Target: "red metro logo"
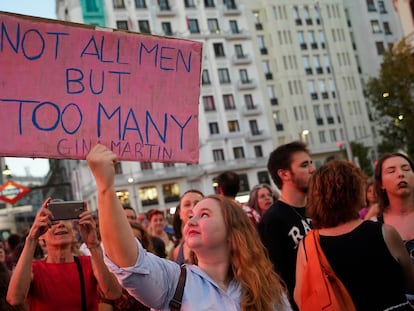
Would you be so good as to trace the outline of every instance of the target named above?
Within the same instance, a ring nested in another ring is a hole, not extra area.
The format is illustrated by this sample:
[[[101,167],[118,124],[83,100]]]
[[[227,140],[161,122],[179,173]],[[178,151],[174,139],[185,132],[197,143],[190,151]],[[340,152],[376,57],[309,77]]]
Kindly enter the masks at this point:
[[[28,193],[30,192],[30,188],[24,186],[16,183],[12,181],[8,181],[6,182],[0,186],[0,200],[4,201],[8,203],[13,204],[17,202],[17,201]]]

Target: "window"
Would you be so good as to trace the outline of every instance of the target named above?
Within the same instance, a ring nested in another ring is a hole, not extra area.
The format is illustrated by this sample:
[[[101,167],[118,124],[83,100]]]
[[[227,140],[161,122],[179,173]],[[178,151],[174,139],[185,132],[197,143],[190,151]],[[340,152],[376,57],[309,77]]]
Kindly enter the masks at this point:
[[[217,19],[209,19],[207,20],[209,32],[212,34],[219,34],[220,32],[219,24]]]
[[[161,11],[169,11],[170,9],[169,1],[167,0],[158,0],[159,4],[159,7]]]
[[[229,132],[238,132],[240,131],[239,124],[237,120],[229,120],[227,123]]]
[[[222,43],[215,43],[213,44],[214,52],[216,57],[225,57],[224,47]]]
[[[244,51],[243,53],[243,48],[241,44],[237,44],[234,46],[235,50],[236,56],[238,59],[245,58]]]
[[[190,33],[194,34],[195,33],[200,33],[198,22],[198,20],[196,19],[188,19],[188,26]]]
[[[139,195],[139,199],[140,199],[143,206],[153,205],[158,204],[158,195],[157,190],[155,186],[150,186],[148,187],[144,187],[139,189],[138,193]]]
[[[267,60],[263,61],[262,62],[262,67],[263,71],[265,74],[266,81],[267,80],[272,80],[273,78],[270,67],[269,61]]]
[[[142,170],[152,170],[153,166],[152,168],[152,162],[140,162],[141,171]]]
[[[139,20],[138,22],[139,30],[141,33],[145,33],[150,34],[151,32],[149,22],[148,20]]]
[[[303,63],[305,70],[306,74],[311,74],[313,73],[309,63],[309,56],[302,56],[303,62]]]
[[[297,34],[298,41],[302,50],[308,49],[307,48],[307,47],[306,43],[304,39],[304,36],[303,31],[298,31]]]
[[[144,0],[135,0],[135,4],[136,8],[146,8],[146,1]],[[87,2],[89,2],[88,0]]]
[[[371,11],[376,11],[374,0],[367,0],[367,5],[368,11],[373,12]]]
[[[389,23],[387,22],[383,22],[383,28],[386,35],[390,35],[392,34]]]
[[[329,130],[330,137],[330,141],[333,142],[337,142],[337,138],[336,131],[335,129],[330,129],[332,130]]]
[[[382,42],[376,42],[376,46],[378,55],[382,55],[385,51],[384,43]]]
[[[214,162],[224,161],[225,160],[224,156],[224,152],[223,149],[214,149],[213,152],[213,156]]]
[[[318,98],[317,94],[315,90],[315,88],[314,81],[310,80],[307,81],[309,94],[311,95],[311,99],[315,100],[316,99]]]
[[[255,157],[257,157],[258,158],[263,157],[263,153],[262,146],[260,145],[256,145],[255,147],[254,145],[254,149]]]
[[[245,156],[243,147],[234,147],[233,150],[234,158],[237,159],[241,159],[245,158]]]
[[[380,25],[378,20],[371,20],[371,24],[372,32],[375,33],[381,33],[381,30]]]
[[[240,33],[238,26],[238,24],[236,20],[230,20],[229,23],[231,31],[233,34],[237,34]]]
[[[184,0],[185,6],[187,8],[195,8],[196,6],[194,0]]]
[[[244,96],[244,100],[246,108],[249,109],[254,109],[255,107],[253,100],[253,98],[251,94],[245,94]]]
[[[169,36],[173,35],[171,24],[170,22],[162,22],[161,24],[163,32],[165,35]]]
[[[319,40],[322,48],[325,48],[326,44],[325,41],[325,37],[323,31],[319,30],[321,31],[318,31]]]
[[[86,1],[86,11],[89,12],[97,12],[98,10],[98,8],[96,4],[96,0],[89,0],[91,1]]]
[[[114,0],[113,2],[113,6],[115,9],[124,8],[125,8],[125,5],[124,0]]]
[[[212,122],[210,123],[209,124],[209,130],[211,135],[218,134],[219,134],[219,130],[218,123],[216,122]]]
[[[221,68],[223,69],[218,69],[219,81],[222,84],[226,84],[231,82],[228,69],[224,68],[225,69]]]
[[[244,84],[251,83],[250,79],[249,78],[248,73],[246,69],[243,69],[239,70],[239,73],[241,81]]]
[[[261,133],[260,129],[259,131],[257,120],[249,120],[249,123],[250,131],[253,136],[258,135],[262,134]]]
[[[270,181],[269,174],[267,171],[261,171],[257,173],[257,177],[258,177],[259,184],[266,184],[270,185]]]
[[[117,28],[117,29],[121,29],[128,30],[128,22],[124,20],[121,20],[116,22]]]
[[[320,143],[326,143],[325,131],[319,131],[318,134],[319,135],[319,139]]]
[[[205,85],[210,85],[211,83],[209,76],[208,70],[206,69],[204,69],[202,73],[202,84]]]
[[[214,101],[214,97],[212,96],[203,96],[203,102],[204,110],[207,111],[214,111],[216,110]]]
[[[271,105],[277,105],[278,103],[278,101],[277,96],[275,91],[274,86],[270,85],[271,86],[267,86],[267,91],[270,101]]]
[[[123,190],[118,190],[117,189],[116,194],[118,198],[121,202],[122,205],[130,205],[129,191],[122,189]]]
[[[378,2],[379,12],[383,14],[386,13],[387,13],[387,11],[385,7],[384,1],[380,0]]]
[[[264,37],[265,36],[257,36],[257,42],[260,50],[262,50],[266,48]]]
[[[214,0],[204,0],[204,4],[206,8],[213,8],[215,7]]]
[[[223,99],[225,110],[234,110],[236,108],[235,105],[234,98],[232,94],[225,94],[224,96],[223,94]]]
[[[236,0],[223,0],[223,2],[225,5],[227,9],[237,9],[237,7],[235,1]]]
[[[122,167],[122,165],[120,161],[118,161],[117,163],[116,161],[115,168],[115,174],[123,174]]]
[[[249,185],[248,178],[247,174],[239,174],[240,180],[240,188],[239,192],[248,192],[250,189]]]
[[[164,200],[166,203],[173,202],[178,202],[180,198],[180,192],[179,185],[176,183],[171,183],[169,184],[165,184],[161,187],[163,187],[163,192]]]
[[[284,129],[284,127],[280,119],[279,111],[274,111],[272,115],[275,126],[277,131],[283,131]]]

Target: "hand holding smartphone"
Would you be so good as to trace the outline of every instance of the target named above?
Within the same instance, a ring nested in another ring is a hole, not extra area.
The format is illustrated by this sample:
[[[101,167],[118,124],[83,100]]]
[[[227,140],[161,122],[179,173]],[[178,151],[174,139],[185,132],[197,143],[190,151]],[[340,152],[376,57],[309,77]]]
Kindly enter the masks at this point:
[[[52,201],[48,203],[48,208],[51,212],[53,216],[55,221],[61,220],[65,220],[78,219],[80,214],[86,210],[86,202],[82,201]]]

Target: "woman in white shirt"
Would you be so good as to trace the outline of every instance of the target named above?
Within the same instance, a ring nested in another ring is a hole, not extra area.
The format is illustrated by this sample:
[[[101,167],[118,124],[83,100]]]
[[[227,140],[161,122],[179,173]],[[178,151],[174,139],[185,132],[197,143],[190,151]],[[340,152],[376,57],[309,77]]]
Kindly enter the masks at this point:
[[[193,209],[192,216],[184,228],[184,235],[189,247],[197,256],[198,265],[186,265],[187,276],[180,310],[255,310],[259,311],[276,310],[291,310],[289,303],[279,277],[273,270],[272,265],[266,255],[255,228],[242,210],[230,200],[216,196],[209,196],[198,203]],[[98,190],[98,202],[101,233],[106,255],[106,262],[121,283],[134,297],[156,310],[169,310],[169,304],[174,295],[180,274],[180,266],[172,261],[161,259],[145,251],[138,241],[134,238],[115,192],[114,183],[116,155],[103,145],[97,145],[92,149],[87,158],[89,166],[95,178]]]

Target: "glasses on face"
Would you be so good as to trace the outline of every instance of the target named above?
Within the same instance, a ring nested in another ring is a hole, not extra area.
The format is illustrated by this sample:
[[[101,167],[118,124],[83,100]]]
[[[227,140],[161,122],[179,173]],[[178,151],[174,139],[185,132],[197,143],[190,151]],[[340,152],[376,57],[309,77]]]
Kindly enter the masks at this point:
[[[132,220],[136,220],[136,217],[135,217],[131,215],[127,215],[127,217],[126,215],[127,219]]]

